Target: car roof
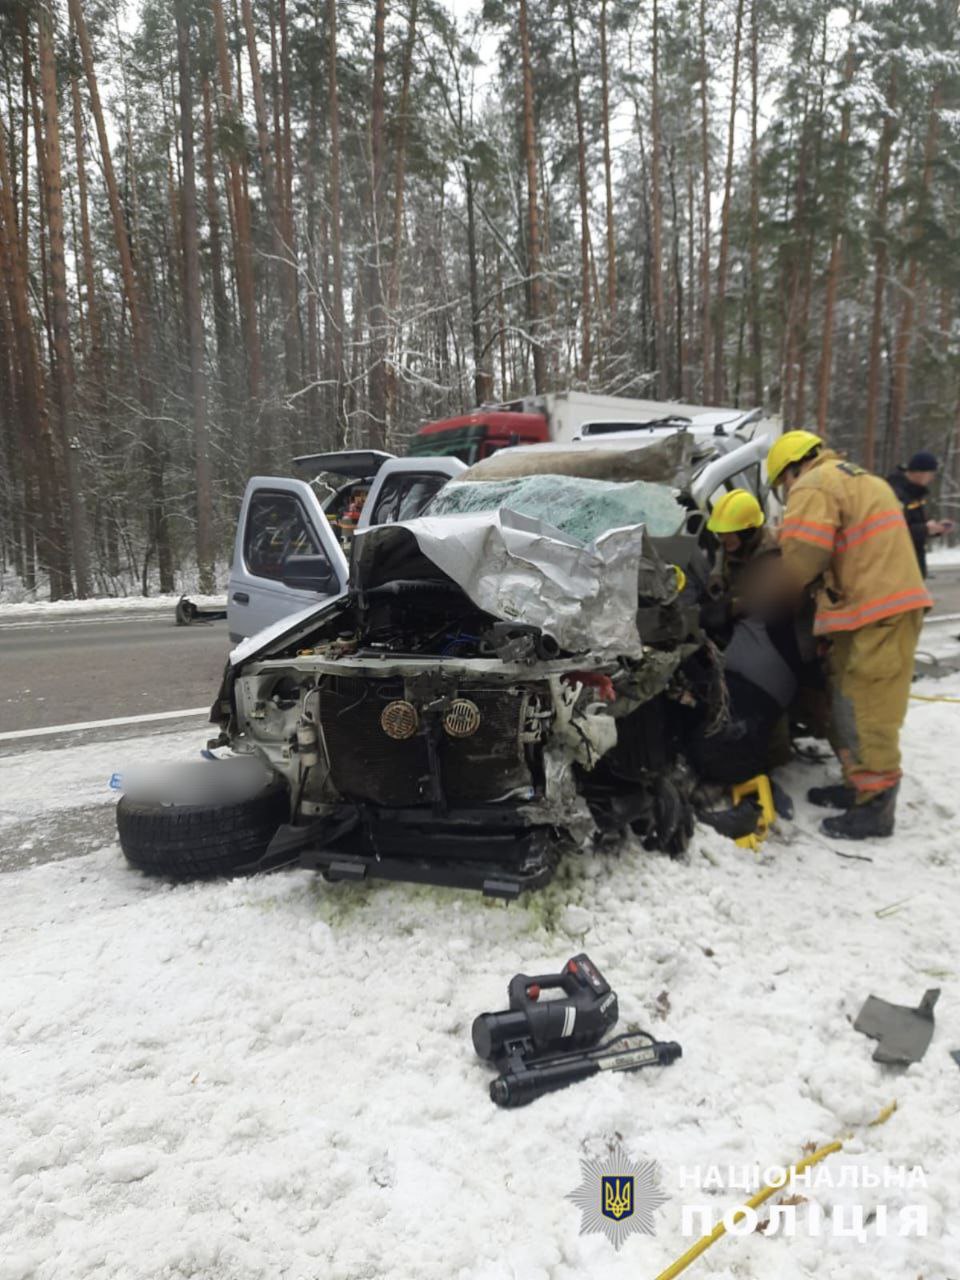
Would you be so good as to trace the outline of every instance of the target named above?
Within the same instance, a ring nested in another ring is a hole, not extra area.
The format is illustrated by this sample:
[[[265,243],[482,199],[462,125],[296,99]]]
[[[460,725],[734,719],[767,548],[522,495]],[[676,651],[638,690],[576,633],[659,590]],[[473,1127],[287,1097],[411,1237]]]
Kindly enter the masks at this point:
[[[692,411],[688,414],[670,411],[660,417],[647,420],[640,417],[629,419],[598,419],[583,423],[575,440],[588,440],[598,443],[604,439],[616,440],[658,437],[681,430],[689,431],[697,440],[707,436],[727,436],[762,419],[762,409],[745,411],[740,409],[706,408],[701,411]]]
[[[314,476],[325,474],[333,474],[350,479],[372,479],[377,473],[384,463],[393,459],[395,455],[379,450],[367,449],[365,450],[342,450],[331,452],[301,455],[294,458],[293,463],[295,467]]]

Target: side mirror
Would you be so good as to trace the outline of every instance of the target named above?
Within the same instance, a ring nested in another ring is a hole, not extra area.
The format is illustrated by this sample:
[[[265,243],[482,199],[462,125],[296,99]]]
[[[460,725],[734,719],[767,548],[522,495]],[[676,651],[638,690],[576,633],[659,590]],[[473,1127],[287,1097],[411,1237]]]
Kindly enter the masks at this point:
[[[283,585],[292,589],[327,593],[336,589],[337,581],[332,567],[325,555],[295,555],[287,557],[282,563],[281,580]]]

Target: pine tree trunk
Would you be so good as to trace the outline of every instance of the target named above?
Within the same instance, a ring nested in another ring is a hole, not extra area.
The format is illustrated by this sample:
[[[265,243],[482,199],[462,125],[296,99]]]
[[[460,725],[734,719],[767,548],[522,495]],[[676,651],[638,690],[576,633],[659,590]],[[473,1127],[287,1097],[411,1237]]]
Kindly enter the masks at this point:
[[[204,73],[202,80],[203,132],[203,151],[205,198],[209,236],[214,325],[221,383],[226,384],[231,346],[231,310],[224,279],[220,210],[217,193],[214,158],[214,143],[211,98],[209,79]]]
[[[399,303],[400,289],[400,275],[403,253],[403,225],[406,165],[406,145],[408,130],[409,97],[419,0],[410,0],[406,41],[404,45],[401,75],[401,89],[397,112],[397,135],[394,186],[392,257],[388,303],[392,319]]]
[[[535,392],[539,395],[546,392],[546,361],[542,338],[541,281],[540,266],[540,234],[537,201],[537,179],[538,159],[534,121],[533,76],[530,55],[527,5],[526,0],[518,0],[524,104],[523,121],[523,148],[527,179],[527,251],[528,303]]]
[[[72,71],[70,78],[78,193],[80,213],[80,241],[82,253],[82,275],[89,335],[89,360],[93,390],[94,414],[99,426],[103,457],[102,468],[107,484],[98,487],[99,497],[108,499],[103,505],[103,523],[107,571],[114,579],[120,574],[119,541],[114,499],[118,496],[117,479],[117,446],[107,409],[107,391],[104,361],[102,318],[96,286],[89,206],[84,139],[84,126],[78,78]]]
[[[346,424],[344,418],[344,387],[345,373],[344,358],[345,320],[340,193],[341,174],[340,153],[339,104],[337,69],[337,0],[327,0],[328,89],[330,133],[329,188],[331,253],[333,266],[333,302],[334,362],[336,385],[336,415],[338,435],[346,440]]]
[[[79,42],[82,61],[100,146],[101,157],[116,245],[120,261],[123,290],[131,325],[134,361],[138,376],[140,399],[145,415],[144,442],[150,494],[150,521],[157,548],[161,592],[172,593],[174,588],[172,552],[166,518],[163,470],[164,462],[160,433],[153,419],[153,394],[147,367],[146,325],[142,310],[140,288],[134,269],[132,252],[116,180],[94,66],[94,60],[80,0],[69,0],[70,12]],[[134,228],[138,221],[134,206]]]
[[[657,397],[666,400],[668,385],[667,350],[662,261],[662,197],[660,173],[659,40],[659,0],[653,0],[652,27],[651,140],[651,167],[652,237],[651,288],[652,294]]]
[[[317,192],[317,165],[319,153],[319,123],[321,116],[318,98],[318,75],[311,75],[310,82],[309,119],[304,166],[304,183],[306,208],[305,247],[307,267],[306,294],[307,315],[306,366],[308,389],[306,397],[307,413],[307,439],[311,444],[318,440],[320,422],[319,321],[318,292],[321,286],[318,278],[317,255],[317,236],[320,219]],[[325,256],[325,236],[320,231],[320,254]],[[319,32],[316,28],[318,18],[315,13],[315,35],[319,38]]]
[[[200,296],[200,268],[196,184],[189,4],[187,0],[176,0],[175,9],[177,40],[182,165],[181,215],[183,239],[183,274],[195,462],[196,500],[196,550],[199,592],[211,595],[215,588],[211,472],[207,434],[205,352]]]
[[[918,285],[918,261],[914,247],[921,233],[915,230],[912,240],[907,276],[903,289],[903,301],[894,350],[890,410],[889,431],[885,452],[885,467],[890,468],[897,462],[906,411],[910,372],[910,359]],[[918,225],[922,223],[928,201],[939,130],[939,115],[943,92],[942,84],[938,84],[932,96],[924,145],[922,179],[916,219]]]
[[[388,292],[388,323],[392,332],[391,347],[398,348],[401,328],[397,314],[400,297],[400,279],[403,254],[403,226],[409,103],[418,10],[418,0],[410,0],[406,37],[402,58],[400,95],[396,115],[396,155],[395,159],[392,252]],[[394,350],[389,368],[386,419],[391,422],[396,414],[397,384],[396,368],[398,352]],[[468,222],[473,215],[470,192],[468,196]]]
[[[17,223],[7,154],[4,128],[0,126],[0,272],[5,282],[19,369],[19,381],[31,467],[36,478],[39,501],[37,536],[41,562],[49,574],[51,599],[61,598],[71,592],[69,564],[65,557],[64,536],[59,507],[59,497],[53,484],[55,452],[50,428],[43,371],[38,352],[34,322],[29,304],[27,276],[24,271],[22,247],[18,240]]]
[[[3,442],[3,452],[6,474],[4,478],[5,518],[0,521],[0,565],[5,569],[5,550],[9,544],[14,572],[23,581],[25,573],[25,501],[27,477],[24,471],[24,459],[22,447],[22,421],[13,366],[13,345],[7,315],[4,281],[0,275],[0,436]]]
[[[278,202],[278,185],[274,162],[274,155],[268,131],[266,102],[257,47],[251,0],[241,0],[241,10],[248,54],[259,151],[263,175],[262,192],[270,225],[273,249],[279,264],[283,316],[285,384],[288,392],[296,390],[299,379],[299,360],[297,351],[298,317],[296,289],[296,271],[292,261],[292,245],[285,244],[283,211]]]
[[[467,214],[468,266],[471,315],[471,334],[474,369],[474,395],[476,404],[480,405],[492,398],[492,375],[487,371],[481,324],[479,299],[478,258],[476,238],[475,201],[472,169],[468,160],[464,164],[465,194]]]
[[[289,340],[292,345],[297,384],[302,381],[303,373],[302,333],[299,309],[299,278],[297,237],[293,208],[293,155],[291,113],[290,58],[286,0],[279,0],[281,113],[281,145],[283,181],[282,204],[284,220],[284,237],[290,261],[287,266],[286,296],[293,306],[289,321],[290,333]]]
[[[43,130],[36,78],[33,73],[29,34],[28,11],[25,5],[21,15],[22,28],[21,42],[34,136],[37,183],[37,230],[42,307],[42,317],[46,339],[46,347],[52,367],[55,347],[53,333],[47,246],[47,220],[46,195],[43,178],[46,166],[43,150]],[[59,459],[55,457],[54,464],[57,472],[56,487],[60,491],[60,469]],[[24,236],[24,262],[29,265],[29,243]]]
[[[605,196],[607,268],[606,295],[609,328],[611,327],[616,310],[616,264],[610,135],[609,81],[607,45],[607,0],[601,0],[600,23],[601,89],[604,175],[605,179]]]
[[[736,13],[730,111],[723,201],[721,217],[719,256],[715,312],[714,339],[713,402],[722,405],[725,395],[725,365],[724,358],[725,306],[728,262],[730,209],[732,189],[735,125],[738,91],[744,0],[738,0]]]
[[[100,146],[101,157],[116,245],[120,262],[123,291],[130,319],[134,358],[143,385],[141,399],[145,404],[149,398],[145,385],[145,358],[144,329],[138,285],[136,279],[128,234],[112,161],[112,157],[101,104],[92,51],[80,0],[69,0],[70,11],[79,42],[82,61]]]
[[[371,166],[369,203],[371,231],[371,257],[367,264],[366,277],[371,360],[369,375],[369,445],[383,450],[387,442],[388,424],[386,419],[387,381],[387,319],[385,309],[381,257],[381,203],[383,198],[386,57],[385,42],[386,0],[375,0],[373,81],[370,123],[370,144]]]
[[[845,100],[841,115],[841,128],[839,138],[840,157],[838,167],[836,196],[833,213],[834,225],[826,283],[822,341],[818,385],[817,432],[825,440],[828,433],[828,416],[832,378],[834,314],[843,254],[842,222],[845,216],[846,158],[851,126],[851,109],[849,100]],[[854,67],[854,50],[851,42],[847,50],[844,69],[844,82],[848,88],[852,80]],[[852,29],[857,20],[857,8],[855,3],[850,12],[849,22]]]
[[[760,237],[760,192],[758,126],[759,103],[758,80],[759,0],[752,0],[751,11],[751,121],[750,166],[750,359],[752,374],[754,406],[762,406],[764,402],[763,352],[760,287],[759,241]]]
[[[675,169],[676,155],[675,146],[671,145],[668,155],[668,175],[671,200],[673,313],[675,320],[674,346],[676,358],[676,367],[673,380],[673,398],[680,399],[683,393],[683,379],[685,367],[686,345],[684,329],[684,290],[681,257],[681,225],[677,198]]]
[[[234,266],[241,331],[246,359],[247,386],[250,400],[249,416],[253,425],[259,422],[262,391],[262,355],[256,306],[251,218],[248,192],[244,188],[242,169],[235,148],[230,146],[226,156],[230,182],[229,193],[233,216]],[[221,0],[211,0],[220,87],[220,113],[221,125],[239,126],[241,115],[233,100],[232,77],[227,41],[225,20]],[[255,442],[256,465],[269,466],[270,448],[264,432],[259,431]]]
[[[869,358],[864,419],[864,440],[863,449],[864,465],[871,470],[875,467],[878,414],[880,395],[880,374],[884,308],[888,266],[887,211],[889,196],[891,151],[896,127],[895,110],[897,94],[896,70],[892,69],[886,99],[886,110],[880,143],[878,191],[875,218],[877,230],[874,242],[874,288],[869,349]]]
[[[44,144],[43,148],[45,200],[49,240],[54,342],[54,381],[57,403],[60,447],[62,452],[77,598],[89,597],[91,586],[88,528],[79,469],[79,448],[74,442],[72,353],[70,343],[63,216],[59,111],[51,13],[45,0],[37,6],[38,52],[43,104]]]
[[[712,389],[711,362],[713,351],[711,333],[711,190],[708,97],[708,72],[706,48],[706,0],[700,0],[699,11],[699,75],[700,79],[702,175],[703,183],[702,210],[702,280],[701,291],[702,323],[702,396],[705,404],[709,404]]]
[[[566,0],[566,13],[569,32],[577,140],[578,174],[578,186],[580,209],[581,300],[581,356],[579,377],[585,383],[589,380],[592,357],[591,334],[590,265],[590,244],[586,149],[580,74],[576,44],[576,30],[572,0]]]
[[[806,366],[809,347],[809,318],[813,279],[813,267],[817,235],[817,212],[823,207],[824,199],[821,190],[824,109],[827,71],[828,21],[825,13],[822,24],[822,39],[820,55],[820,74],[817,105],[814,118],[815,130],[813,149],[812,185],[806,204],[805,218],[807,225],[806,247],[801,259],[800,284],[800,305],[796,339],[797,367],[794,402],[794,421],[802,426],[806,419],[805,399],[807,388]]]
[[[511,388],[508,379],[508,372],[506,320],[503,290],[501,257],[498,251],[497,256],[497,295],[499,346],[501,385],[500,389],[501,399],[506,400]]]
[[[691,402],[695,396],[694,385],[695,380],[693,364],[697,274],[695,244],[695,222],[696,218],[694,165],[691,158],[687,165],[687,217],[687,282],[686,317],[684,341],[682,398]]]

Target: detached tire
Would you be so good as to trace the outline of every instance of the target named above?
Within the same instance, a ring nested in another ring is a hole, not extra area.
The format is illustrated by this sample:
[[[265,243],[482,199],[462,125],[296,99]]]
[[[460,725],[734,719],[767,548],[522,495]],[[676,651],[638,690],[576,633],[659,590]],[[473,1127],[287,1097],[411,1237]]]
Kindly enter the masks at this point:
[[[227,876],[256,869],[278,827],[289,817],[289,803],[286,789],[282,784],[274,783],[250,797],[216,804],[172,805],[121,797],[116,812],[119,841],[125,857],[132,866],[146,873],[182,880]]]

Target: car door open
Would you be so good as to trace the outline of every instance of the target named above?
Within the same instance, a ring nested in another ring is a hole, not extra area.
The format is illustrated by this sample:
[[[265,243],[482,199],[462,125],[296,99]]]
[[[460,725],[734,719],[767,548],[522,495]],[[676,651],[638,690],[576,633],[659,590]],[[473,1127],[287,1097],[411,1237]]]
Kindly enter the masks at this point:
[[[346,587],[348,575],[347,561],[313,490],[303,481],[277,477],[256,477],[247,484],[237,530],[228,596],[228,623],[231,639],[235,642],[312,603],[340,594]]]

